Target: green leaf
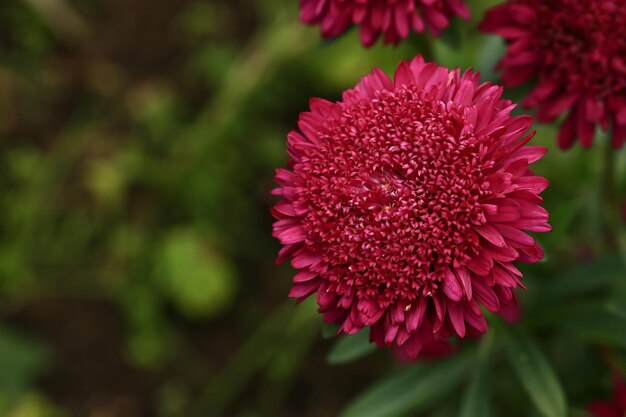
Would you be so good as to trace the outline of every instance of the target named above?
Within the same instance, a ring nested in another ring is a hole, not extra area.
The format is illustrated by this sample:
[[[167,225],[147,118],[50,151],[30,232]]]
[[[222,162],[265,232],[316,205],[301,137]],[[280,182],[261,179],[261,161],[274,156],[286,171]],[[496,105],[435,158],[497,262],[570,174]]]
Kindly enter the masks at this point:
[[[594,309],[588,309],[585,315],[574,316],[574,319],[563,323],[565,330],[574,334],[581,339],[593,343],[602,343],[622,348],[626,348],[626,333],[624,329],[626,325],[626,311],[624,305],[607,302],[609,303],[596,304]]]
[[[462,402],[459,417],[491,417],[491,411],[489,385],[489,369],[490,361],[494,347],[494,339],[495,330],[493,329],[482,338],[476,361],[475,372],[472,380],[466,390]]]
[[[497,326],[503,335],[502,339],[508,358],[522,385],[537,408],[545,417],[567,417],[567,405],[565,395],[555,373],[542,353],[533,341],[524,331],[504,325]]]
[[[596,324],[588,323],[582,323],[577,326],[572,325],[567,327],[566,331],[574,335],[579,339],[588,343],[604,344],[626,349],[626,334],[624,331],[624,323],[609,322]]]
[[[471,355],[461,354],[452,358],[428,364],[411,367],[393,375],[369,388],[349,404],[341,413],[339,417],[391,417],[403,415],[408,412],[420,412],[435,404],[459,384],[462,375],[470,365]]]
[[[596,290],[602,287],[609,286],[621,278],[623,278],[624,270],[624,263],[618,255],[611,256],[591,262],[579,264],[573,267],[562,274],[544,291],[544,295],[549,299],[553,296],[564,296],[578,294]]]
[[[353,335],[345,335],[341,336],[328,355],[327,359],[330,364],[341,364],[351,362],[368,355],[376,350],[376,345],[369,342],[369,337],[368,332],[363,330]]]
[[[626,306],[622,303],[618,303],[602,301],[590,301],[559,305],[553,308],[537,310],[528,315],[525,322],[534,328],[557,328],[586,342],[606,344],[626,348],[626,334],[624,330],[626,323]]]
[[[600,301],[595,300],[565,304],[556,304],[550,308],[540,309],[536,309],[528,314],[525,321],[528,326],[544,328],[559,325],[575,329],[581,324],[588,324],[591,326],[600,325],[607,322],[614,322],[622,326],[626,325],[626,306],[622,303],[616,303],[608,301]]]

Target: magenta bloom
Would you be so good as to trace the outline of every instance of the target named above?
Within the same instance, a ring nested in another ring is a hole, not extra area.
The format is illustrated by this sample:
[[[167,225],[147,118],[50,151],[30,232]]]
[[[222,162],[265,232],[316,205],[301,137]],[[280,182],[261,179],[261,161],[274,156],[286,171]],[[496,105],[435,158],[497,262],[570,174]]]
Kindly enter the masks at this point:
[[[421,34],[426,28],[436,35],[449,25],[449,18],[457,15],[467,19],[471,16],[464,0],[300,0],[300,17],[303,22],[321,26],[322,36],[326,38],[334,38],[342,34],[352,25],[358,25],[360,29],[360,37],[364,46],[371,46],[382,32],[384,44],[396,44],[407,37],[411,30]]]
[[[605,402],[595,402],[589,405],[588,408],[593,417],[624,417],[626,414],[626,385],[620,377],[615,377],[614,384],[614,397],[612,400]]]
[[[272,232],[283,244],[277,262],[291,258],[291,264],[298,269],[290,295],[300,301],[314,293],[325,322],[341,324],[340,332],[354,333],[369,325],[371,341],[400,349],[403,356],[415,358],[422,349],[431,353],[445,347],[449,336],[488,329],[480,305],[494,312],[516,302],[513,289],[521,284],[521,274],[513,262],[535,262],[543,258],[542,250],[526,232],[549,232],[548,214],[540,205],[543,201],[538,195],[549,185],[546,179],[534,175],[528,166],[544,156],[545,148],[525,146],[534,134],[526,134],[533,120],[529,116],[511,117],[510,112],[516,106],[501,98],[502,88],[488,83],[479,84],[479,74],[447,69],[417,58],[399,65],[393,81],[377,68],[353,89],[345,91],[341,102],[311,99],[311,111],[300,114],[299,129],[288,134],[289,169],[277,169],[276,180],[280,185],[273,193],[284,198],[271,210],[277,219]]]
[[[568,149],[578,138],[584,148],[592,146],[597,124],[607,131],[611,126],[613,147],[620,148],[626,141],[626,2],[619,0],[511,0],[488,11],[480,27],[482,31],[499,34],[508,44],[508,54],[499,62],[499,69],[503,70],[502,81],[506,87],[520,85],[531,79],[536,79],[536,86],[523,103],[526,107],[538,107],[537,117],[540,122],[551,122],[564,113],[569,113],[560,130],[558,142],[561,149]]]

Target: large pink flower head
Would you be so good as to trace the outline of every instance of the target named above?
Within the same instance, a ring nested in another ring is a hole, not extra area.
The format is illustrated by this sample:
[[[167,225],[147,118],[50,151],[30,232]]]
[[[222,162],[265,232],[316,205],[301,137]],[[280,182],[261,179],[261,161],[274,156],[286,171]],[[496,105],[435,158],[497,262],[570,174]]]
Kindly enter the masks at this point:
[[[498,64],[503,73],[502,80],[505,86],[517,86],[533,78],[537,78],[537,85],[524,101],[525,106],[538,108],[537,119],[542,122],[551,122],[564,113],[569,113],[560,130],[558,141],[560,148],[567,149],[579,138],[583,147],[591,147],[595,134],[595,128],[598,124],[605,130],[612,129],[612,142],[614,147],[619,148],[626,142],[626,3],[622,0],[511,0],[490,10],[481,24],[481,30],[501,35],[508,44],[508,53]]]
[[[353,25],[358,25],[360,29],[360,36],[362,43],[366,46],[371,46],[382,32],[383,42],[387,44],[396,44],[407,37],[412,30],[421,34],[426,28],[436,35],[448,26],[450,18],[457,15],[466,19],[470,18],[470,11],[465,4],[465,0],[300,0],[300,17],[304,23],[320,25],[322,34],[326,38],[333,38],[340,35]]]
[[[377,68],[335,103],[315,98],[310,102],[311,111],[300,114],[299,129],[288,134],[289,169],[277,169],[275,194],[284,197],[271,211],[277,219],[272,232],[283,245],[277,263],[291,258],[291,264],[298,269],[290,295],[300,301],[314,293],[325,322],[341,324],[340,332],[354,333],[370,325],[370,339],[378,344],[398,348],[405,357],[415,358],[422,348],[431,351],[454,334],[464,337],[468,327],[483,333],[487,328],[480,305],[494,312],[515,303],[514,288],[523,284],[514,261],[537,262],[544,254],[527,232],[544,232],[550,230],[539,194],[549,185],[546,179],[533,175],[528,166],[545,155],[545,148],[525,146],[534,134],[527,134],[533,119],[527,116],[511,117],[512,102],[500,99],[503,88],[487,83],[479,85],[479,74],[447,69],[417,58],[399,65],[393,81]]]

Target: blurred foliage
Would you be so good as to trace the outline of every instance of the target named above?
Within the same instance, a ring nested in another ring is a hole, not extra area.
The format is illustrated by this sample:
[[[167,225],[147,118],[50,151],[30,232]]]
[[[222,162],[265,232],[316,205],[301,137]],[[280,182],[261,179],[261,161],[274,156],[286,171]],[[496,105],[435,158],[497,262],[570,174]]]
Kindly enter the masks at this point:
[[[395,364],[389,352],[373,352],[363,334],[334,341],[319,337],[320,320],[311,301],[295,308],[286,298],[292,273],[289,266],[273,266],[278,245],[270,236],[271,219],[268,212],[273,170],[285,163],[284,139],[311,96],[336,99],[376,65],[391,73],[399,61],[420,52],[444,65],[478,68],[485,80],[498,81],[493,68],[504,47],[496,38],[479,35],[475,24],[495,0],[472,0],[473,21],[458,21],[439,40],[415,35],[398,47],[360,48],[355,30],[334,41],[321,41],[317,30],[298,23],[297,2],[232,0],[17,0],[0,2],[0,186],[0,292],[0,414],[11,417],[48,416],[307,416],[364,415],[391,416],[419,412],[434,416],[471,416],[489,407],[493,416],[563,415],[562,404],[545,399],[546,392],[565,390],[574,414],[590,399],[606,396],[610,387],[608,367],[625,368],[626,271],[618,254],[626,254],[626,231],[618,209],[626,194],[626,153],[608,151],[601,140],[590,150],[556,151],[554,126],[539,126],[535,142],[551,149],[536,169],[553,183],[545,195],[555,232],[540,238],[548,257],[544,263],[525,268],[528,291],[520,294],[526,314],[521,326],[525,343],[519,346],[496,327],[493,338],[464,342],[462,356],[419,366]],[[541,369],[515,367],[517,348]],[[516,101],[524,92],[506,92]],[[505,366],[507,351],[513,366]]]
[[[16,406],[20,408],[19,396],[46,367],[47,360],[46,353],[41,344],[35,341],[29,340],[13,332],[6,329],[0,329],[0,368],[2,372],[0,376],[0,409],[4,414]]]

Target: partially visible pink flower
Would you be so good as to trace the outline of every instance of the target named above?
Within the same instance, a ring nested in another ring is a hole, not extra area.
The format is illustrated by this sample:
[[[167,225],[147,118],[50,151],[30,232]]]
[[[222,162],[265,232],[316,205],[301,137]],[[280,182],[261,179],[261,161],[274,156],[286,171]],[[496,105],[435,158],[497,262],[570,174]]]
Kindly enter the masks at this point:
[[[366,46],[371,46],[382,33],[384,44],[397,44],[404,39],[413,31],[420,33],[427,29],[437,36],[442,29],[448,28],[450,18],[458,15],[467,20],[471,15],[464,0],[300,0],[300,17],[303,22],[315,25],[320,25],[322,34],[326,38],[335,38],[342,34],[353,25],[359,26],[361,42]]]
[[[605,130],[611,129],[613,146],[620,149],[626,141],[626,2],[619,0],[510,0],[489,10],[480,26],[482,31],[497,34],[503,37],[508,45],[508,51],[497,67],[503,71],[502,82],[507,87],[517,86],[536,78],[536,85],[523,103],[526,107],[538,107],[537,117],[540,122],[550,123],[563,114],[568,114],[560,129],[558,143],[561,148],[568,149],[578,139],[585,148],[592,146],[596,125]]]
[[[624,417],[626,414],[626,385],[621,377],[617,376],[614,379],[614,390],[613,397],[610,401],[602,402],[598,401],[590,404],[587,408],[593,417]]]
[[[291,265],[298,269],[290,296],[302,300],[314,293],[325,322],[341,324],[340,332],[354,333],[369,325],[371,342],[399,349],[401,357],[414,358],[422,351],[436,354],[448,350],[447,341],[453,334],[462,337],[471,331],[485,332],[488,328],[480,306],[494,312],[517,302],[512,289],[523,284],[515,262],[537,262],[544,256],[540,246],[525,232],[545,232],[551,230],[539,194],[549,185],[546,179],[534,175],[529,166],[544,155],[545,148],[525,146],[535,133],[527,134],[533,118],[509,114],[516,105],[501,98],[502,88],[488,83],[479,84],[479,74],[447,69],[417,58],[399,65],[392,80],[377,68],[335,103],[319,99],[310,100],[311,111],[300,114],[299,129],[288,134],[289,169],[277,169],[275,194],[284,198],[271,210],[276,219],[272,233],[283,244],[277,262],[291,258]]]

